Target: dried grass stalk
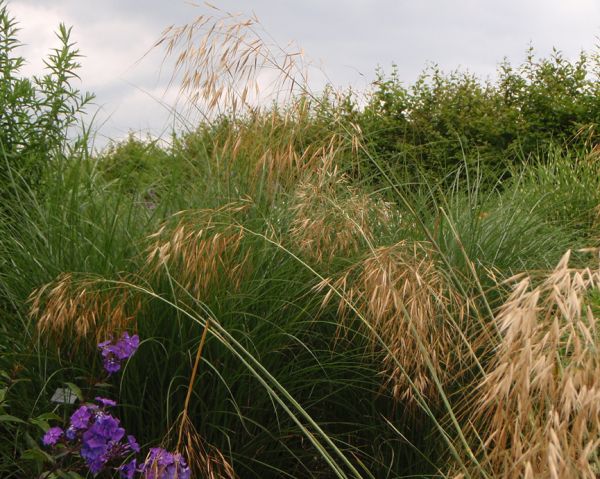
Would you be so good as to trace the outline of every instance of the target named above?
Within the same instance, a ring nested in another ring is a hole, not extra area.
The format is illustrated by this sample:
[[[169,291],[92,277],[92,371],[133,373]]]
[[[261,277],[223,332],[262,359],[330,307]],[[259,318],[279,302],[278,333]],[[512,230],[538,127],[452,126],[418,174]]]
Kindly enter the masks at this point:
[[[390,351],[385,354],[382,369],[386,382],[391,385],[394,397],[408,406],[416,406],[416,393],[433,403],[438,399],[438,393],[427,360],[432,364],[436,375],[444,386],[452,381],[456,369],[462,362],[460,344],[455,330],[456,324],[448,320],[450,314],[462,319],[466,311],[466,302],[454,289],[451,283],[440,271],[429,246],[424,243],[411,243],[403,241],[392,246],[377,248],[363,260],[352,266],[339,278],[321,283],[320,288],[325,290],[331,285],[345,296],[339,303],[339,311],[343,317],[351,313],[348,303],[352,304],[369,322],[374,331],[383,339]],[[325,304],[334,299],[333,290],[329,289],[324,300]]]
[[[38,331],[43,334],[49,334],[60,344],[64,338],[69,338],[69,342],[92,338],[98,342],[126,330],[130,330],[141,307],[140,299],[132,295],[126,286],[116,285],[107,286],[106,282],[93,278],[76,278],[72,273],[63,273],[53,281],[35,290],[30,296],[30,316],[36,321]]]
[[[315,131],[315,122],[313,106],[306,98],[299,98],[289,102],[284,109],[274,108],[268,111],[255,113],[249,118],[230,124],[225,134],[219,134],[213,137],[212,166],[228,178],[244,175],[245,187],[262,195],[292,190],[300,180],[323,170],[331,169],[337,164],[343,163],[348,164],[348,157],[356,158],[360,143],[359,132],[340,133],[330,124],[326,127],[331,129]]]
[[[201,107],[207,111],[225,111],[234,113],[241,110],[252,110],[251,102],[258,104],[262,88],[273,99],[279,97],[290,98],[295,91],[303,91],[307,81],[307,71],[302,59],[304,54],[299,48],[289,45],[287,50],[264,40],[269,37],[264,33],[256,16],[248,17],[241,14],[232,14],[209,5],[212,13],[196,17],[191,23],[180,26],[171,26],[165,29],[153,48],[163,48],[166,58],[175,58],[174,71],[171,82],[178,80],[181,94],[186,97],[190,106]]]
[[[263,150],[256,164],[254,176],[258,178],[266,177],[267,185],[273,187],[287,187],[294,186],[303,177],[314,173],[320,170],[330,169],[336,162],[336,154],[345,147],[343,139],[337,135],[333,135],[322,145],[318,141],[301,149],[297,149],[293,137],[285,144],[270,146]]]
[[[319,262],[330,262],[335,256],[357,254],[364,246],[373,244],[375,230],[389,227],[397,217],[390,205],[369,195],[350,185],[348,179],[329,163],[324,163],[317,173],[299,183],[292,197],[292,205],[293,218],[289,233],[294,244],[307,256]]]
[[[226,285],[232,290],[237,290],[248,271],[249,261],[249,251],[244,251],[242,245],[244,234],[243,229],[233,223],[227,223],[223,216],[239,213],[248,207],[249,203],[234,203],[215,210],[193,210],[181,212],[174,217],[176,223],[167,222],[150,238],[152,242],[147,251],[146,265],[151,275],[168,274],[196,298],[205,298],[212,288]]]
[[[494,477],[509,478],[550,478],[554,479],[581,478],[593,479],[600,476],[600,334],[599,311],[593,308],[589,298],[600,288],[600,270],[569,268],[569,251],[554,270],[532,288],[532,277],[525,277],[516,284],[512,293],[495,318],[503,337],[487,374],[479,389],[479,410],[477,416],[485,442],[485,451]],[[600,301],[596,295],[596,308]]]
[[[212,149],[219,169],[225,167],[224,173],[240,172],[239,162],[250,159],[246,174],[250,182],[261,188],[261,193],[277,191],[281,186],[293,186],[306,170],[314,171],[324,159],[350,147],[355,154],[362,149],[360,128],[353,125],[354,132],[345,127],[339,128],[343,108],[331,108],[323,126],[332,131],[343,131],[342,135],[319,132],[315,140],[315,132],[306,130],[315,127],[314,115],[331,105],[345,101],[345,96],[330,89],[326,100],[315,98],[308,86],[308,65],[300,48],[292,45],[282,47],[270,41],[257,18],[225,12],[209,4],[210,13],[199,16],[187,25],[167,27],[153,48],[163,48],[165,59],[175,58],[171,83],[178,82],[180,94],[192,112],[200,112],[204,120],[219,118],[224,114],[235,120],[228,130],[230,134]],[[228,161],[238,161],[238,168],[232,168]]]
[[[238,477],[232,465],[221,451],[216,447],[206,442],[196,430],[189,418],[186,418],[183,424],[183,454],[188,459],[188,463],[193,472],[193,477],[208,479],[237,479]]]

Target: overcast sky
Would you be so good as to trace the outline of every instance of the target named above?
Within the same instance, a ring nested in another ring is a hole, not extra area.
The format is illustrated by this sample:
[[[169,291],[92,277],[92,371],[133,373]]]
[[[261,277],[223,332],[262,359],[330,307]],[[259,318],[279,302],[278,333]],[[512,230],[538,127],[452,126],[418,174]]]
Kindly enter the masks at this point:
[[[401,79],[407,83],[412,82],[427,63],[435,62],[447,70],[463,67],[481,76],[493,75],[497,65],[506,55],[512,63],[520,63],[530,42],[539,55],[547,55],[555,45],[569,58],[575,58],[582,49],[592,52],[600,43],[600,0],[269,0],[212,0],[213,4],[232,12],[256,13],[266,31],[282,46],[293,41],[304,49],[306,56],[321,67],[336,86],[364,88],[373,80],[375,68],[379,65],[387,69],[395,62],[398,66]],[[194,7],[181,0],[9,0],[9,9],[21,24],[20,40],[27,45],[20,50],[29,62],[23,73],[36,75],[42,71],[42,59],[57,42],[53,33],[60,22],[73,26],[73,37],[84,55],[81,88],[96,93],[98,145],[105,144],[105,137],[124,137],[129,130],[157,135],[170,129],[169,115],[159,100],[169,103],[174,101],[174,91],[165,91],[170,72],[160,73],[161,55],[157,52],[141,59],[168,25],[186,23],[200,14],[211,11],[205,7]],[[315,89],[320,87],[322,80],[315,78]]]

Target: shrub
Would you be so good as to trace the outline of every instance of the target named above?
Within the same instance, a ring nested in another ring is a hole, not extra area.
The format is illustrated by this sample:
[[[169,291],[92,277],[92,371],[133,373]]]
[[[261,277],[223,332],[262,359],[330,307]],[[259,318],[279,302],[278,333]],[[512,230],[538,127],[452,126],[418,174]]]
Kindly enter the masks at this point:
[[[423,170],[441,178],[458,167],[465,161],[482,163],[493,176],[505,176],[524,159],[532,156],[542,158],[557,145],[577,149],[593,147],[600,139],[596,126],[600,120],[599,56],[582,52],[577,60],[569,62],[558,49],[548,58],[537,59],[531,47],[524,63],[514,68],[507,60],[499,65],[496,80],[481,80],[469,72],[454,71],[446,74],[435,65],[426,68],[414,84],[407,88],[401,83],[395,65],[389,76],[378,70],[373,90],[367,95],[366,105],[362,110],[354,105],[353,114],[365,135],[365,142],[376,156],[399,170],[407,171],[413,176]]]
[[[172,167],[173,157],[154,140],[149,139],[145,141],[135,137],[132,133],[122,142],[111,142],[107,148],[99,157],[99,168],[104,178],[109,181],[116,181],[122,191],[133,193],[144,192],[162,185],[174,171]]]
[[[79,52],[71,41],[71,29],[60,24],[57,34],[60,46],[54,49],[45,61],[47,73],[40,77],[24,78],[18,74],[26,60],[15,52],[21,44],[17,37],[18,29],[16,20],[10,15],[3,0],[0,4],[0,201],[6,201],[19,186],[39,188],[44,167],[52,158],[65,152],[69,146],[74,147],[75,143],[69,141],[69,130],[77,121],[78,116],[93,99],[92,95],[82,93],[72,85],[77,76]]]

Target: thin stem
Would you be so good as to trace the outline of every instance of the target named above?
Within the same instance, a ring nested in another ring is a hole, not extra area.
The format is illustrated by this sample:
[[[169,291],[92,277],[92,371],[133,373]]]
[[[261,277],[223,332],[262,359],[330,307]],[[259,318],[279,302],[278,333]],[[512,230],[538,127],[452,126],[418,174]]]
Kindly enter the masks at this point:
[[[183,436],[183,429],[188,417],[188,409],[191,398],[191,396],[198,369],[199,364],[202,354],[210,324],[210,318],[208,318],[204,326],[204,327],[200,343],[198,347],[192,372],[191,374],[181,419],[176,450],[179,453]]]

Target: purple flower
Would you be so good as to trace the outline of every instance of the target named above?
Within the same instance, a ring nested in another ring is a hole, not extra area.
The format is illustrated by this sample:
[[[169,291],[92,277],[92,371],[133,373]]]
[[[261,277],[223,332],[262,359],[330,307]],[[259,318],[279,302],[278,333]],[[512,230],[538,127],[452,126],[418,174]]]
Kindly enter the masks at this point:
[[[52,427],[44,434],[42,441],[45,446],[55,446],[64,436],[69,442],[66,454],[79,454],[93,475],[108,471],[118,471],[121,479],[133,479],[137,473],[142,471],[133,455],[140,452],[140,447],[134,435],[127,435],[119,420],[107,412],[107,408],[118,405],[114,400],[102,397],[96,397],[95,402],[82,405],[71,414],[68,428],[64,431],[59,427]],[[98,343],[98,347],[102,355],[105,369],[111,374],[120,370],[122,363],[135,353],[140,343],[139,336],[124,332],[119,340],[112,339]],[[181,479],[189,479],[189,468],[179,454],[174,455],[157,448],[154,454],[159,460],[160,478],[170,479],[175,474]],[[126,458],[131,460],[124,464]]]
[[[124,436],[125,430],[119,426],[119,420],[108,414],[101,412],[96,415],[96,420],[88,430],[83,435],[83,442],[80,453],[92,473],[96,474],[101,471],[107,462],[115,457],[119,451],[118,443]]]
[[[77,435],[77,430],[72,426],[68,426],[70,427],[66,429],[65,435],[69,441],[70,439],[71,441],[75,439]]]
[[[96,396],[95,401],[101,404],[102,406],[107,407],[112,407],[116,406],[116,402],[113,400],[106,398],[101,397],[97,397]]]
[[[140,447],[136,439],[133,435],[128,435],[127,438],[129,448],[135,452],[138,453],[140,452]]]
[[[135,353],[139,346],[140,341],[138,335],[134,335],[130,337],[128,333],[124,332],[121,340],[117,344],[120,350],[119,353],[119,359],[126,359],[130,357]]]
[[[133,479],[135,474],[137,471],[137,461],[138,460],[134,459],[128,463],[123,465],[118,469],[120,473],[120,477],[123,479]]]
[[[90,408],[84,405],[80,407],[71,415],[70,422],[71,427],[76,430],[87,429],[91,416]]]
[[[119,371],[121,367],[121,362],[131,357],[135,352],[139,346],[139,336],[137,335],[130,336],[128,332],[124,332],[121,338],[113,344],[112,339],[99,343],[98,346],[101,352],[104,362],[104,369],[111,374]]]
[[[45,433],[42,439],[42,443],[47,446],[54,446],[59,440],[62,436],[64,432],[60,427],[52,427]]]
[[[115,373],[119,371],[121,367],[121,363],[113,356],[109,356],[104,359],[104,363],[103,364],[106,371],[110,374],[111,374]]]
[[[171,453],[161,448],[152,448],[146,460],[140,469],[143,479],[190,479],[191,473],[184,458],[178,453]]]

